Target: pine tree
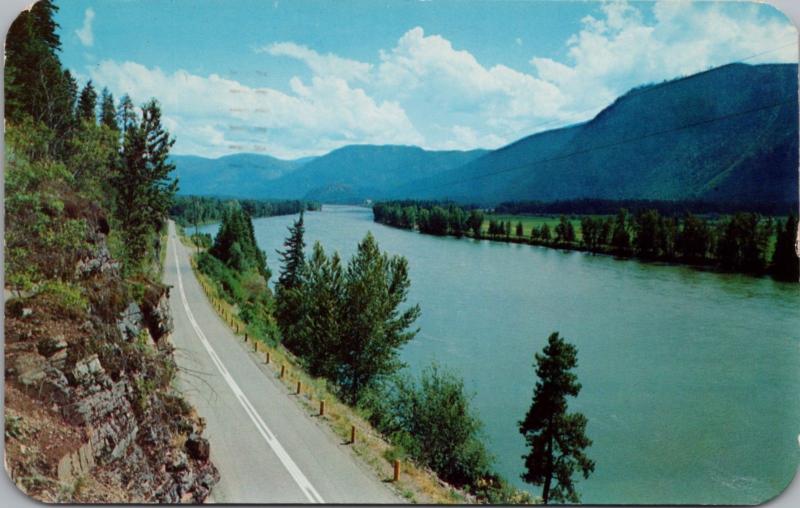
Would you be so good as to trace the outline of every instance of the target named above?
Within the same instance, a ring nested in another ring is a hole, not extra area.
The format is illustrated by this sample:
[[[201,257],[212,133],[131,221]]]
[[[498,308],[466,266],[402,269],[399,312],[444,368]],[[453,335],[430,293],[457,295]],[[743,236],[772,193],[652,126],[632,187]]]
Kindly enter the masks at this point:
[[[147,238],[155,231],[159,230],[166,218],[170,203],[177,190],[178,180],[170,178],[170,174],[176,167],[167,159],[174,140],[162,126],[160,108],[156,100],[152,100],[142,107],[142,117],[138,125],[130,127],[125,134],[121,169],[114,179],[117,195],[117,215],[127,236],[128,262],[136,262],[145,259],[148,251]]]
[[[791,282],[800,282],[800,258],[798,258],[797,249],[798,219],[792,213],[786,220],[782,229],[779,228],[772,260],[771,272],[776,279]]]
[[[532,404],[525,417],[519,424],[519,429],[531,451],[525,458],[525,471],[521,476],[526,483],[543,486],[542,497],[543,503],[547,505],[551,501],[577,503],[580,499],[572,479],[574,472],[580,472],[585,479],[594,471],[595,463],[586,456],[584,450],[593,443],[585,434],[587,419],[582,413],[567,413],[567,397],[575,397],[580,393],[581,386],[572,370],[577,366],[577,348],[562,338],[556,333],[551,334],[542,353],[535,355],[535,366],[538,379],[534,392]]]
[[[301,288],[303,309],[301,320],[299,324],[295,349],[296,353],[303,358],[312,375],[336,379],[337,361],[341,344],[341,338],[344,331],[342,327],[342,317],[345,312],[342,304],[344,299],[344,274],[340,259],[337,253],[328,258],[319,242],[315,242],[311,257],[304,266],[303,272],[304,276]]]
[[[301,318],[302,294],[301,290],[303,266],[305,262],[304,253],[304,218],[302,210],[299,217],[289,229],[289,234],[284,243],[284,251],[277,251],[281,262],[281,268],[276,289],[276,319],[283,335],[283,339],[286,346],[291,349],[299,347],[298,343],[301,338],[298,334],[298,326]]]
[[[119,131],[119,127],[117,123],[116,112],[113,95],[109,92],[107,88],[103,88],[101,95],[101,104],[100,123],[115,131]]]
[[[129,95],[125,94],[120,100],[117,112],[117,122],[122,132],[124,133],[137,124],[138,120],[134,105]]]
[[[96,114],[97,102],[97,94],[91,80],[89,80],[81,92],[78,102],[77,111],[78,116],[81,121],[87,121],[93,123],[97,122]]]

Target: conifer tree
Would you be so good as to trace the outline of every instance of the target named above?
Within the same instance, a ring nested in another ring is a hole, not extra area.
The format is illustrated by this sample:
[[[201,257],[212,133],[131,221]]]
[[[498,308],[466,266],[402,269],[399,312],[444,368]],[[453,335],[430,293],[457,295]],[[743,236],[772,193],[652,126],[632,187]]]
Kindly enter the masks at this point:
[[[284,243],[284,251],[278,251],[281,267],[276,290],[276,318],[281,330],[285,344],[291,349],[298,347],[299,337],[297,328],[301,318],[302,297],[301,290],[303,266],[305,262],[304,253],[304,218],[302,210],[299,217],[289,229],[289,234]]]
[[[576,397],[582,388],[573,370],[577,365],[577,348],[562,338],[556,333],[551,334],[542,352],[535,355],[535,366],[538,379],[534,392],[532,404],[525,417],[519,424],[519,431],[524,437],[530,452],[525,458],[525,471],[521,476],[526,483],[543,486],[542,495],[543,504],[547,504],[551,501],[577,503],[580,499],[572,479],[574,472],[580,472],[585,479],[594,471],[595,463],[587,457],[584,450],[593,443],[585,434],[587,419],[582,413],[567,413],[567,397]]]
[[[107,88],[103,88],[101,95],[101,104],[100,123],[115,131],[119,131],[119,127],[117,123],[116,112],[113,95],[109,92]]]
[[[78,102],[78,116],[81,121],[88,121],[92,123],[96,123],[97,94],[91,80],[89,80],[81,92]]]

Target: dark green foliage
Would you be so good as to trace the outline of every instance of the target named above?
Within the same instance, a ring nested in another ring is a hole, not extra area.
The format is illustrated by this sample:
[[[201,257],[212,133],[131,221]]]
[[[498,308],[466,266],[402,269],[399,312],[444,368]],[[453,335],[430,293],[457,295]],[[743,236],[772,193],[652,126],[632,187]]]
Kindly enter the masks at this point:
[[[481,422],[470,406],[470,397],[465,393],[463,380],[451,372],[441,369],[435,364],[424,369],[419,380],[415,381],[407,376],[396,376],[369,392],[362,404],[370,410],[370,422],[415,460],[431,468],[444,480],[459,487],[475,485],[490,473],[491,459],[481,440]]]
[[[29,11],[23,11],[13,22],[6,37],[4,86],[6,121],[20,124],[27,115],[35,122],[40,122],[57,135],[48,146],[51,156],[64,157],[65,144],[72,128],[76,125],[74,111],[76,89],[77,85],[69,72],[63,70],[57,54],[60,49],[60,39],[56,32],[58,25],[53,19],[58,7],[50,0],[41,0],[33,5]]]
[[[622,95],[588,122],[534,134],[458,167],[402,186],[394,195],[405,198],[432,199],[447,197],[462,202],[490,206],[502,201],[521,200],[553,201],[584,198],[681,200],[689,199],[740,204],[729,212],[748,209],[750,203],[772,203],[780,205],[780,210],[797,209],[798,195],[798,67],[794,64],[733,64],[654,86],[646,86]],[[559,210],[549,214],[566,213],[594,214],[598,212]]]
[[[577,366],[577,348],[560,337],[558,333],[552,333],[542,353],[534,355],[537,380],[532,404],[525,417],[519,424],[520,432],[524,437],[530,452],[525,458],[525,471],[521,476],[527,483],[543,486],[542,497],[544,504],[554,501],[559,502],[578,503],[580,499],[572,479],[573,473],[581,473],[585,479],[594,471],[595,463],[587,457],[584,451],[593,443],[585,434],[587,419],[580,413],[568,413],[567,397],[577,397],[582,387],[573,371]]]
[[[563,214],[559,220],[559,224],[555,228],[555,243],[559,245],[567,245],[573,243],[575,240],[576,235],[572,223]]]
[[[800,260],[797,253],[798,220],[794,214],[791,214],[785,222],[782,228],[778,224],[778,231],[771,269],[773,275],[776,279],[791,282],[796,282],[800,281]]]
[[[303,281],[301,287],[301,316],[298,326],[297,338],[292,345],[293,351],[304,360],[309,372],[313,375],[335,380],[337,378],[338,362],[342,346],[341,342],[346,331],[343,327],[343,321],[346,311],[343,307],[345,286],[344,271],[337,253],[327,257],[320,243],[316,242],[313,247],[312,255],[303,266]]]
[[[630,232],[628,226],[628,214],[626,209],[620,209],[614,223],[612,232],[611,245],[615,254],[619,256],[626,256],[630,254],[631,249]]]
[[[302,295],[301,291],[303,266],[305,262],[304,251],[305,246],[303,214],[301,210],[300,216],[289,229],[289,234],[284,243],[284,250],[278,252],[281,263],[281,269],[276,290],[276,319],[281,329],[285,345],[290,348],[297,347],[296,344],[303,341],[297,330],[302,314]]]
[[[211,255],[222,261],[225,265],[235,271],[242,272],[255,271],[268,282],[270,275],[266,263],[266,257],[263,251],[259,249],[255,238],[251,219],[247,213],[239,207],[234,205],[229,208],[223,219],[213,245],[209,251]]]
[[[470,211],[468,222],[473,237],[478,238],[482,235],[482,227],[484,220],[484,214],[479,210],[475,209]]]
[[[89,80],[81,92],[78,100],[77,111],[77,115],[80,121],[92,122],[93,124],[97,122],[96,112],[97,106],[97,94],[91,80]]]
[[[369,233],[359,244],[356,255],[349,261],[345,276],[344,307],[346,313],[341,322],[345,331],[341,341],[338,385],[342,388],[344,397],[351,403],[357,403],[363,391],[381,378],[398,370],[402,365],[398,358],[398,349],[413,338],[417,332],[408,330],[420,314],[420,307],[416,305],[400,310],[406,300],[410,285],[407,260],[402,257],[381,253],[373,236]]]
[[[738,213],[721,221],[718,227],[716,255],[721,267],[728,270],[758,273],[762,272],[766,266],[766,250],[772,231],[772,226],[763,223],[757,214],[749,213]]]
[[[175,141],[161,125],[161,111],[157,101],[151,100],[141,108],[142,116],[137,125],[131,126],[125,131],[121,169],[114,179],[118,202],[117,214],[127,238],[126,246],[129,260],[139,260],[145,258],[149,250],[147,242],[152,233],[159,230],[165,221],[171,201],[177,189],[178,181],[170,178],[170,173],[174,170],[174,166],[168,162],[168,154]]]
[[[103,88],[101,93],[100,108],[100,123],[113,131],[120,131],[119,126],[117,123],[117,115],[114,102],[113,94],[110,93],[107,88]]]
[[[135,126],[138,120],[134,105],[130,97],[125,93],[120,100],[117,112],[117,122],[123,133],[127,133],[127,131]]]
[[[307,202],[296,200],[286,201],[264,200],[240,200],[201,196],[183,196],[179,195],[174,198],[168,214],[179,224],[185,227],[196,224],[200,225],[221,221],[227,210],[231,205],[240,207],[253,219],[257,218],[296,214],[304,210],[320,210],[320,204],[315,202]]]
[[[657,210],[661,215],[672,216],[681,216],[689,213],[698,214],[730,214],[742,211],[756,212],[767,215],[782,215],[785,211],[788,203],[778,202],[753,202],[696,200],[679,199],[675,200],[582,198],[565,200],[547,201],[511,201],[498,204],[494,209],[495,213],[505,215],[613,215],[623,208],[635,214],[649,210]]]

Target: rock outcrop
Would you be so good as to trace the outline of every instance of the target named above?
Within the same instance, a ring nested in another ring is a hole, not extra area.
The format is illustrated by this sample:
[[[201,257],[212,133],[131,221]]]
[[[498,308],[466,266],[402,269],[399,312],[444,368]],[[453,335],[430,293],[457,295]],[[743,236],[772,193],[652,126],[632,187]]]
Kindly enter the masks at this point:
[[[13,480],[24,491],[42,501],[99,502],[176,502],[202,503],[220,476],[210,460],[209,442],[202,435],[204,422],[171,386],[176,369],[168,336],[172,330],[167,287],[147,280],[138,283],[145,291],[138,299],[132,298],[129,283],[121,279],[116,261],[111,258],[101,236],[94,254],[82,258],[74,269],[88,307],[67,308],[44,291],[6,302],[5,394],[6,406],[6,467]]]

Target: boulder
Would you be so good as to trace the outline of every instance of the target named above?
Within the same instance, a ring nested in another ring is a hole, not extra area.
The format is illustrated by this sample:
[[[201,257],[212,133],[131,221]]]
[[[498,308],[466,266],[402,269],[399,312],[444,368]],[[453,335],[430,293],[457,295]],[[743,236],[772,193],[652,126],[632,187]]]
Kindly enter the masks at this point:
[[[190,457],[193,459],[204,462],[208,460],[210,455],[210,445],[208,440],[194,433],[192,433],[186,441],[186,447]]]

